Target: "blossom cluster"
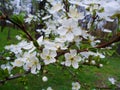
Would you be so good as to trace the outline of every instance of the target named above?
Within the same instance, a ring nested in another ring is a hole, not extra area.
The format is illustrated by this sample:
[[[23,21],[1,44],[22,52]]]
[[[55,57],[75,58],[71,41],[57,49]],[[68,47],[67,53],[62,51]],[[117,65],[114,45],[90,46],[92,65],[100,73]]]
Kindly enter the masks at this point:
[[[26,71],[30,70],[32,74],[38,74],[41,69],[44,65],[55,64],[60,64],[63,66],[69,67],[73,67],[74,69],[78,69],[80,65],[85,64],[97,65],[100,67],[104,66],[103,65],[100,61],[100,59],[105,57],[105,55],[98,50],[94,50],[90,49],[98,45],[101,41],[97,39],[89,33],[93,23],[98,25],[99,27],[102,26],[100,27],[104,26],[99,22],[106,21],[110,21],[110,22],[114,21],[113,15],[120,14],[120,2],[116,0],[66,0],[67,3],[67,4],[61,1],[63,0],[46,0],[51,3],[52,7],[47,9],[51,15],[47,15],[41,19],[46,23],[46,28],[39,29],[35,30],[39,33],[44,32],[44,35],[40,37],[33,41],[29,41],[25,39],[19,39],[20,42],[18,44],[5,46],[5,49],[9,50],[9,51],[14,53],[16,58],[14,61],[10,61],[9,66],[13,67],[12,68],[7,70],[10,72],[14,67],[22,67]],[[29,24],[33,21],[37,21],[40,16],[36,16],[29,13],[27,18],[25,18],[25,22]],[[79,90],[80,86],[78,82],[72,84],[73,86],[72,90]],[[3,70],[6,67],[2,67],[9,64],[0,65]],[[69,8],[68,11],[65,7],[65,5],[67,6],[68,3]],[[95,57],[99,57],[99,60],[95,59]],[[63,57],[61,61],[59,57]],[[84,27],[88,27],[86,29],[86,31]],[[118,6],[119,7],[114,7],[114,6]],[[95,17],[95,19],[93,18],[91,17]],[[96,28],[92,28],[93,30]],[[35,43],[37,43],[37,47],[36,45]]]

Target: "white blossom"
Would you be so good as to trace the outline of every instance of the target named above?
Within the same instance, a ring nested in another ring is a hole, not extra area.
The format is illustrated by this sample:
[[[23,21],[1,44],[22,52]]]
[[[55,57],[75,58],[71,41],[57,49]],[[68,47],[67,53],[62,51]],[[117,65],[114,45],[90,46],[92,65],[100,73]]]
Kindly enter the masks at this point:
[[[5,46],[6,51],[7,50],[11,50],[10,51],[15,53],[16,57],[17,56],[20,54],[21,56],[22,52],[23,54],[22,49],[29,50],[29,52],[31,52],[35,49],[35,45],[34,47],[33,42],[28,42],[25,40],[20,41],[17,45],[10,44],[12,45]]]
[[[80,53],[83,57],[88,58],[90,55],[95,56],[99,56],[100,58],[104,58],[106,57],[102,54],[98,52],[97,53],[90,51],[86,51],[84,52],[80,52]]]
[[[84,17],[84,12],[79,12],[75,6],[70,6],[69,13],[68,12],[69,17],[70,17],[75,20],[77,21],[79,19],[83,19]]]
[[[14,68],[10,65],[9,61],[8,63],[4,64],[1,65],[1,69],[5,70],[6,69],[7,69],[9,74],[11,74],[11,70]]]
[[[39,37],[37,40],[37,44],[38,42],[39,46],[41,46],[43,41],[43,36]]]
[[[43,76],[42,79],[44,82],[48,81],[48,78],[45,76]]]
[[[103,67],[103,64],[99,64],[99,67]]]
[[[43,44],[46,49],[54,50],[63,49],[67,49],[67,45],[65,45],[65,43],[63,39],[59,38],[55,38],[55,40],[54,41],[46,40],[44,38],[44,40]]]
[[[113,77],[109,77],[108,80],[109,80],[111,84],[115,85],[116,81]]]
[[[24,63],[23,67],[26,71],[30,70],[32,72],[30,73],[37,74],[41,68],[41,65],[38,58],[36,56],[36,52],[31,53],[25,52],[23,56],[23,60],[25,64]]]
[[[91,62],[94,66],[96,63],[93,59]]]
[[[10,57],[6,57],[6,60],[10,60],[11,58]]]
[[[79,83],[80,82],[73,82],[72,85],[72,90],[80,90],[81,86]]]
[[[78,24],[75,20],[71,19],[66,19],[68,20],[63,20],[62,22],[62,26],[58,28],[58,30],[57,31],[60,36],[64,36],[66,40],[70,42],[73,41],[74,37],[77,36],[81,35],[81,29],[82,28],[78,27]]]
[[[62,4],[60,2],[58,3],[54,3],[52,7],[49,11],[52,15],[53,14],[59,11],[60,10],[64,9],[63,8]]]
[[[37,17],[35,15],[29,14],[28,15],[28,16],[25,20],[25,22],[30,24],[32,20],[35,21],[37,20]]]
[[[76,70],[79,66],[79,63],[81,60],[80,56],[77,55],[77,51],[75,50],[70,50],[70,53],[65,53],[65,60],[66,58],[65,64],[66,66],[70,66],[71,64]]]
[[[15,66],[20,67],[24,65],[24,61],[22,59],[24,58],[19,58],[15,59],[15,61],[11,63],[13,66],[13,67],[17,67]]]
[[[50,87],[48,87],[47,90],[54,90]]]
[[[22,39],[21,36],[17,35],[16,34],[16,38],[17,40],[21,40]]]
[[[57,54],[55,50],[52,50],[44,48],[42,53],[40,54],[42,55],[40,55],[43,60],[46,66],[47,64],[48,66],[48,64],[56,62],[56,59],[55,58]]]
[[[113,31],[108,29],[103,29],[103,32],[111,33]]]
[[[113,21],[113,19],[111,19],[111,15],[112,16],[116,14],[120,14],[120,3],[114,0],[110,1],[106,1],[101,4],[104,9],[104,12],[100,13],[96,13],[101,17],[99,18],[103,18],[107,20],[108,21]],[[116,8],[116,6],[117,6],[117,7]]]

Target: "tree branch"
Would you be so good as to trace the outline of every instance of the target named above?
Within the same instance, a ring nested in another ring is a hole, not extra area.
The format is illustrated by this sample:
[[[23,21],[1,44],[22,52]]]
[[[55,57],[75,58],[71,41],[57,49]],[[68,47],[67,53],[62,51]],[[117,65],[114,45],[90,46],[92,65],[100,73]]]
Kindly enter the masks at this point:
[[[113,43],[120,41],[120,32],[118,33],[117,33],[115,37],[110,40],[109,42],[103,43],[95,47],[96,48],[104,48],[111,45]]]
[[[12,80],[18,78],[19,78],[26,75],[30,73],[30,69],[29,71],[24,72],[26,73],[21,74],[17,74],[13,76],[5,78],[4,80],[0,80],[0,84],[3,84],[7,81]]]
[[[105,90],[120,90],[120,88],[118,87],[113,88],[115,89],[108,87],[96,87],[96,89],[98,89],[102,90],[100,89]]]
[[[0,20],[8,20],[9,21],[21,29],[28,37],[31,41],[35,41],[34,40],[31,35],[27,32],[24,25],[21,25],[15,22],[6,15],[2,14],[2,16],[0,16]]]

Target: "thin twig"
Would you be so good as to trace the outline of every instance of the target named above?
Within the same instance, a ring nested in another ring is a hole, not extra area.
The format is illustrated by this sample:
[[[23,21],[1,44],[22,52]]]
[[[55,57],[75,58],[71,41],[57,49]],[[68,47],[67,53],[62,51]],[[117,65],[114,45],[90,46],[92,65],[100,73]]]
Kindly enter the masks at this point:
[[[103,43],[95,47],[96,48],[104,48],[111,45],[112,44],[116,42],[120,41],[120,32],[118,33],[117,33],[115,37],[110,40],[108,41],[110,42]]]
[[[31,41],[35,41],[34,40],[31,35],[27,32],[24,25],[21,25],[15,22],[7,16],[6,15],[6,20],[10,21],[12,23],[21,29],[28,37]]]
[[[113,88],[107,87],[95,87],[96,89],[105,90],[113,90]],[[120,88],[119,87],[115,87],[114,90],[120,90]]]
[[[28,37],[31,41],[35,41],[34,40],[31,35],[27,32],[24,25],[21,25],[15,22],[6,15],[2,14],[2,16],[0,16],[0,20],[8,20],[9,21],[21,29]]]
[[[30,69],[29,71],[24,72],[26,73],[21,74],[17,74],[10,77],[5,78],[4,80],[0,80],[0,84],[3,84],[7,81],[12,80],[18,78],[19,78],[26,75],[30,73]]]

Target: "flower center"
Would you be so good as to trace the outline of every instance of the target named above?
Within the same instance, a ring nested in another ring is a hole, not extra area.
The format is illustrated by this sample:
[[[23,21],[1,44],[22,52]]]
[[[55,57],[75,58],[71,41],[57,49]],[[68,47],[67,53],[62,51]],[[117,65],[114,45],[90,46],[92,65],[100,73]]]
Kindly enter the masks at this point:
[[[50,60],[50,56],[46,56],[47,60]]]

